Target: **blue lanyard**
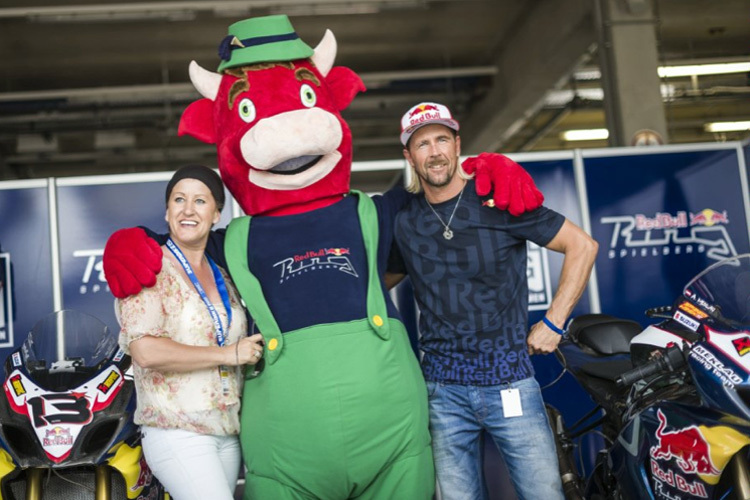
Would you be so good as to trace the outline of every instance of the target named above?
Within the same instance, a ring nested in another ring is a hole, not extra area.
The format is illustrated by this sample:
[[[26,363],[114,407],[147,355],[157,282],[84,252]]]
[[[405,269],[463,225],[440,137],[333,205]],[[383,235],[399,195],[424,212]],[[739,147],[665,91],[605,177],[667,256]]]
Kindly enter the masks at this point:
[[[172,239],[168,238],[166,245],[180,263],[204,303],[207,307],[213,321],[218,345],[223,347],[225,343],[225,331],[215,307],[208,298],[206,293],[193,271],[192,268],[182,252]],[[226,284],[218,267],[207,254],[206,256],[207,260],[212,270],[216,285],[227,313],[227,330],[231,322],[232,316],[232,312],[227,289]]]

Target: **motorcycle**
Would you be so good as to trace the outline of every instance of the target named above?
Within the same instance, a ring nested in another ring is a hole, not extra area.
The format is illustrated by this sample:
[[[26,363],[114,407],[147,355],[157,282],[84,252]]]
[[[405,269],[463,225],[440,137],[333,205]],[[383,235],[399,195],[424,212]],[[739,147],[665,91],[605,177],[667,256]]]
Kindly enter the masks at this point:
[[[151,472],[142,454],[139,427],[132,421],[136,403],[130,358],[119,348],[117,335],[98,319],[78,311],[64,310],[44,317],[35,325],[22,345],[10,354],[5,363],[4,398],[0,398],[0,500],[24,498],[28,500],[53,499],[163,499],[169,497]]]
[[[573,319],[557,352],[558,360],[591,397],[596,407],[572,425],[566,426],[559,411],[548,404],[548,413],[555,436],[566,499],[671,499],[702,498],[709,499],[750,498],[750,469],[748,462],[750,443],[750,253],[729,258],[712,265],[691,279],[673,304],[648,310],[646,315],[661,321],[643,328],[636,322],[601,314],[588,314]],[[584,479],[574,457],[581,437],[592,432],[602,435],[604,446],[597,455],[590,473]]]

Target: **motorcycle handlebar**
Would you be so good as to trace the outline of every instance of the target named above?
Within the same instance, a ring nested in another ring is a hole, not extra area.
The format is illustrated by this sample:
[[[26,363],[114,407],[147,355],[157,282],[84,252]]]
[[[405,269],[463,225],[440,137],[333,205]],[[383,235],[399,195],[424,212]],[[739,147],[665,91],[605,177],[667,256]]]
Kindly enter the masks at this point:
[[[622,374],[615,381],[617,387],[621,388],[629,386],[638,381],[660,372],[674,371],[686,364],[685,356],[682,351],[681,347],[675,345],[667,348],[665,354],[641,366],[637,367]]]
[[[645,311],[645,315],[650,318],[665,318],[667,319],[672,317],[672,308],[671,304],[666,306],[663,306],[651,308]]]

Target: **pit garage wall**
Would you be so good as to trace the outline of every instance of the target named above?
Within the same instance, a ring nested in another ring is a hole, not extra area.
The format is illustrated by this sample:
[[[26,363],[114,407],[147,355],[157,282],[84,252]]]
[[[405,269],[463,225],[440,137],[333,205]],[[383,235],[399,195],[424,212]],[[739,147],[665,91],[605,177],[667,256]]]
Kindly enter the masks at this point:
[[[641,148],[618,148],[510,155],[527,168],[545,195],[545,203],[588,231],[601,244],[590,286],[573,314],[603,312],[648,324],[642,311],[653,306],[671,304],[685,282],[703,268],[724,257],[750,251],[747,222],[749,205],[745,156],[750,153],[750,144],[729,143]],[[101,271],[101,255],[107,236],[120,227],[144,225],[159,231],[165,230],[163,193],[171,172],[158,173],[0,182],[0,269],[10,260],[13,287],[2,287],[4,318],[12,319],[5,331],[0,331],[0,359],[22,341],[37,319],[58,308],[75,308],[93,314],[117,329],[112,299]],[[530,322],[539,321],[555,290],[562,262],[561,256],[538,248],[529,248]],[[354,170],[400,170],[405,162],[400,161],[355,163]],[[239,210],[234,203],[226,207],[218,227],[223,227]]]
[[[729,143],[639,148],[618,148],[510,155],[528,169],[544,194],[548,205],[588,231],[601,244],[595,270],[586,293],[572,315],[599,311],[648,324],[643,312],[649,307],[671,304],[683,286],[697,272],[721,258],[750,251],[748,232],[748,189],[745,157],[750,153],[749,144]],[[1,312],[6,325],[0,329],[0,361],[24,340],[33,323],[48,313],[61,308],[78,309],[98,317],[117,331],[112,299],[102,274],[101,255],[107,236],[120,227],[143,225],[165,231],[163,193],[171,172],[159,173],[0,182],[0,271],[10,262],[10,286],[3,287]],[[561,255],[538,248],[529,248],[530,323],[539,322],[555,290],[562,263]],[[586,397],[567,374],[553,387],[545,390],[545,399],[562,408],[567,421],[576,419],[589,408]],[[533,357],[540,383],[543,387],[560,375],[560,366],[552,356]],[[400,170],[405,162],[400,161],[355,163],[354,170]],[[240,211],[234,203],[225,207],[220,228]],[[403,286],[398,301],[405,305],[413,302]],[[413,335],[415,314],[409,315]]]

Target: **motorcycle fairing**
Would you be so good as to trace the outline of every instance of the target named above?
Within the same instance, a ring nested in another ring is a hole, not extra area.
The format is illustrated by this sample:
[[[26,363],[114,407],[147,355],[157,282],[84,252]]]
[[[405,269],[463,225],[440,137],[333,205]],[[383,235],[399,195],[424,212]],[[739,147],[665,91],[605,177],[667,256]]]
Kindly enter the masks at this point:
[[[744,382],[748,380],[748,374],[750,374],[750,343],[750,332],[746,331],[732,332],[727,333],[714,330],[707,326],[705,328],[707,340],[733,362],[733,368],[740,368],[744,373],[738,373],[739,376],[744,378]]]
[[[733,341],[744,338],[746,332],[723,333],[712,330],[706,326],[707,341],[698,343],[694,345],[688,357],[688,363],[696,389],[704,403],[709,406],[717,408],[723,408],[728,412],[750,420],[750,409],[745,398],[741,397],[739,390],[745,391],[750,390],[750,376],[747,371],[750,358],[741,356],[734,347]]]
[[[127,490],[126,491],[129,499],[148,498],[148,492],[151,488],[153,480],[153,475],[147,464],[142,452],[142,448],[140,445],[130,446],[126,443],[120,443],[117,448],[113,457],[108,460],[108,464],[119,471],[125,480]],[[141,493],[146,493],[141,497]]]
[[[750,426],[728,422],[726,414],[707,409],[670,402],[665,402],[645,410],[639,415],[647,447],[639,452],[647,454],[636,459],[636,463],[647,464],[651,487],[656,497],[687,494],[697,498],[713,498],[713,491],[733,455],[750,443]]]
[[[23,369],[15,369],[7,378],[3,386],[9,403],[13,411],[28,418],[40,444],[48,458],[54,463],[59,464],[69,456],[83,427],[92,421],[94,414],[108,407],[114,399],[124,384],[123,374],[117,366],[113,364],[76,388],[62,392],[49,391],[35,384]]]

